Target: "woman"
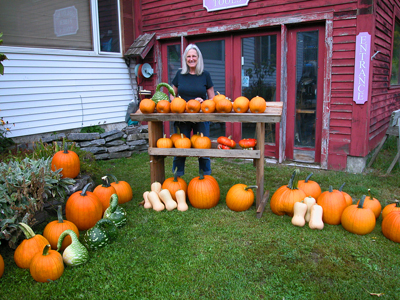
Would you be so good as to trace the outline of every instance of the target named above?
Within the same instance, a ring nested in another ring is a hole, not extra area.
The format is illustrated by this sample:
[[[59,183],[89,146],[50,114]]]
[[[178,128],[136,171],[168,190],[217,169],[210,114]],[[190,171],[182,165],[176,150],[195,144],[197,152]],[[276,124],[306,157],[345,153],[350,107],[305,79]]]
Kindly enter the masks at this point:
[[[183,56],[185,63],[182,64],[182,69],[177,72],[172,82],[172,87],[174,90],[176,95],[178,95],[186,101],[194,99],[201,103],[207,99],[211,99],[215,96],[213,84],[211,77],[208,71],[204,70],[204,64],[201,52],[197,46],[193,44],[189,44],[185,50]],[[210,122],[201,122],[197,123],[191,122],[180,122],[176,121],[174,124],[174,131],[177,132],[178,130],[189,138],[192,130],[194,134],[201,133],[205,136],[209,137],[210,131]],[[177,167],[177,175],[180,176],[184,175],[184,170],[186,157],[174,157],[173,164],[173,173]],[[203,171],[204,175],[211,175],[211,162],[209,157],[199,157],[199,170]],[[171,102],[174,97],[170,95]]]

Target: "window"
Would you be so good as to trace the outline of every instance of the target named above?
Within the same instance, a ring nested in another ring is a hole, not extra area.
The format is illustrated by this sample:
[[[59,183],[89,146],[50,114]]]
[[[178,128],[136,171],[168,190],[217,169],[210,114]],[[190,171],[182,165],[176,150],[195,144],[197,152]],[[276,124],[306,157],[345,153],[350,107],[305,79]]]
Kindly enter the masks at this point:
[[[400,56],[400,24],[398,20],[396,19],[394,30],[393,46],[392,63],[390,85],[400,85],[400,69],[399,71],[400,65],[399,66]]]
[[[9,46],[57,49],[111,52],[120,53],[119,4],[119,0],[43,0],[39,1],[25,0],[13,1],[15,0],[0,0],[0,27],[3,34],[3,46]]]

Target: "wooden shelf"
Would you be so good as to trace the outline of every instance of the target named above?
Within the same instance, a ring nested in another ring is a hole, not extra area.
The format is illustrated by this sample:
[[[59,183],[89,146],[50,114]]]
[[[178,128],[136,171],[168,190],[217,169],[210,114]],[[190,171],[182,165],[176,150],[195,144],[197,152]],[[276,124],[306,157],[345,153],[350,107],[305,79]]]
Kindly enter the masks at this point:
[[[149,147],[147,152],[151,155],[172,156],[202,157],[215,157],[238,158],[260,159],[260,150],[239,150],[241,149],[233,150],[209,149],[198,149],[190,148],[186,149],[172,148],[165,148]]]

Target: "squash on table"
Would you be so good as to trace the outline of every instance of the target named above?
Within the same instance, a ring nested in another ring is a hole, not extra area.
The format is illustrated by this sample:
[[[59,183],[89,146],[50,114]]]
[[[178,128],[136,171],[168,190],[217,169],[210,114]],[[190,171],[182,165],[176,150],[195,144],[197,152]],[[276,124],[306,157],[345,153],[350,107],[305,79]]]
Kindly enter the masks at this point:
[[[111,220],[106,219],[102,219],[97,222],[95,226],[86,231],[82,238],[82,242],[84,246],[88,249],[93,250],[97,250],[104,247],[117,237],[117,229],[115,225]]]
[[[328,191],[324,191],[317,199],[317,204],[323,207],[323,222],[332,225],[337,225],[341,223],[341,218],[343,211],[347,206],[346,202],[342,193],[337,190],[333,190],[332,186],[330,186]]]
[[[197,138],[200,137],[200,133],[198,131],[197,134],[193,134],[190,138],[192,148],[193,147],[194,149],[194,143]]]
[[[307,204],[306,204],[303,202],[298,202],[294,203],[294,212],[293,216],[291,220],[292,224],[296,226],[302,227],[304,226],[306,222],[305,219],[305,215],[307,211]]]
[[[201,103],[201,111],[204,113],[211,113],[215,112],[216,106],[216,105],[215,101],[211,100],[212,99],[207,99]]]
[[[189,201],[193,207],[201,209],[208,209],[213,207],[217,205],[219,201],[220,197],[220,189],[218,183],[216,179],[210,175],[205,175],[201,169],[200,174],[201,175],[194,178],[190,181],[188,185],[188,189],[187,193]]]
[[[303,190],[297,188],[297,182],[296,178],[300,172],[299,169],[295,169],[290,179],[288,184],[280,187],[275,191],[271,198],[270,203],[270,207],[273,213],[280,215],[284,215],[286,214],[292,217],[294,212],[294,204],[303,200],[306,196]]]
[[[203,135],[203,133],[201,133],[199,137],[196,139],[195,140],[194,144],[194,148],[201,149],[211,149],[211,145],[212,145],[211,141],[209,137]]]
[[[244,150],[253,150],[257,144],[257,140],[253,138],[247,138],[240,140],[238,144]]]
[[[382,227],[381,229],[384,236],[394,242],[399,243],[400,243],[400,211],[393,211],[386,215],[382,222]]]
[[[245,113],[247,112],[249,108],[249,104],[250,100],[246,97],[242,96],[240,96],[236,98],[233,103],[233,110],[237,113]]]
[[[314,204],[311,208],[311,214],[309,224],[309,228],[312,229],[316,229],[321,230],[324,228],[323,215],[323,209],[320,205],[316,204]]]
[[[221,137],[218,137],[217,142],[218,144],[226,146],[230,148],[234,148],[236,147],[236,143],[235,141],[231,139],[231,136],[227,137],[223,136],[219,136]]]
[[[232,110],[232,106],[233,106],[231,101],[226,98],[224,99],[222,99],[216,102],[216,111],[219,113],[230,113]]]
[[[249,108],[252,113],[264,113],[264,112],[266,108],[266,103],[265,99],[259,96],[256,96],[251,99],[249,103]]]
[[[44,246],[44,248],[33,257],[29,268],[30,269],[30,273],[34,280],[41,282],[49,282],[54,281],[61,277],[64,271],[64,265],[62,257],[60,253],[54,250],[51,250],[50,244]]]
[[[86,230],[92,227],[102,218],[103,212],[102,208],[102,204],[98,198],[93,192],[87,191],[87,190],[92,183],[88,183],[83,189],[82,191],[78,191],[72,194],[68,199],[65,206],[66,218],[68,220],[75,224],[79,230]]]
[[[174,144],[175,147],[178,148],[191,148],[191,143],[190,139],[185,136],[182,134],[181,133],[181,137],[176,140]]]
[[[175,193],[177,204],[177,210],[180,211],[186,211],[188,210],[188,206],[186,202],[186,194],[184,190],[179,190]]]
[[[118,196],[118,203],[121,204],[131,201],[133,197],[133,192],[131,187],[129,183],[125,181],[118,180],[113,174],[109,174],[108,176],[112,177],[114,181],[114,182],[109,183],[114,187]]]
[[[173,96],[175,96],[175,92],[173,88],[167,83],[162,82],[158,84],[157,84],[155,92],[151,99],[151,100],[155,102],[155,104],[158,104],[159,101],[164,100],[168,100],[169,98],[167,94],[161,91],[162,86],[163,87],[167,88],[168,92]]]
[[[226,99],[226,96],[222,94],[219,93],[219,91],[216,91],[216,94],[212,99],[216,105],[219,101]]]
[[[364,204],[364,207],[372,210],[374,214],[376,219],[378,218],[381,212],[382,208],[382,207],[378,199],[374,198],[371,193],[371,191],[369,188],[368,191],[369,196],[366,196]],[[358,202],[357,203],[358,205]]]
[[[180,129],[181,128],[177,127],[177,132],[171,135],[170,139],[171,139],[174,145],[175,145],[176,140],[181,138],[182,132],[181,134]],[[185,136],[187,135],[183,134],[184,137],[187,137]]]
[[[160,100],[156,105],[156,111],[159,113],[169,113],[170,111],[170,102],[167,100]]]
[[[352,233],[360,235],[364,235],[372,232],[375,227],[376,223],[376,219],[374,214],[372,210],[366,207],[365,204],[366,197],[364,194],[357,204],[353,205],[347,206],[344,210],[341,217],[341,223],[344,229]]]
[[[303,201],[307,206],[307,211],[304,218],[306,222],[309,222],[311,217],[311,209],[312,207],[316,202],[315,198],[314,198],[310,196],[306,196]]]
[[[171,148],[173,147],[173,143],[171,139],[166,137],[166,134],[164,134],[163,137],[158,139],[156,143],[157,147],[160,148]]]
[[[103,217],[104,219],[108,219],[112,221],[115,225],[118,229],[119,228],[125,225],[127,221],[127,215],[126,210],[122,207],[118,205],[118,198],[117,194],[113,194],[110,198],[110,203],[109,207],[105,210]]]
[[[393,211],[400,211],[400,201],[396,199],[396,200],[392,201],[395,202],[387,205],[386,205],[382,211],[382,218],[385,218],[386,215]]]
[[[17,225],[22,231],[26,237],[16,249],[14,253],[14,260],[19,268],[28,269],[32,259],[38,252],[42,252],[44,247],[49,243],[47,239],[43,236],[39,234],[35,234],[31,227],[26,224],[21,222]]]
[[[0,253],[0,278],[3,276],[5,267],[4,261],[2,256],[1,255]]]
[[[47,239],[50,244],[52,249],[55,250],[57,249],[57,244],[60,236],[64,231],[69,229],[74,231],[79,238],[79,231],[76,225],[70,221],[63,219],[62,210],[62,206],[58,204],[57,214],[58,220],[52,221],[46,225],[43,232],[43,236]],[[60,249],[63,250],[69,245],[70,245],[72,241],[69,235],[64,240],[62,245]]]
[[[76,233],[72,230],[68,229],[63,232],[60,236],[57,245],[57,252],[62,250],[61,246],[65,238],[69,237],[72,241],[64,250],[62,255],[64,263],[69,266],[77,266],[86,263],[89,257],[88,251],[84,245],[80,242]]]
[[[163,183],[161,187],[163,189],[168,189],[170,192],[173,199],[176,200],[176,196],[175,195],[176,191],[181,190],[183,190],[186,194],[187,190],[187,185],[186,181],[177,175],[177,169],[176,167],[173,175],[175,176],[166,179]]]
[[[186,104],[186,112],[191,113],[198,113],[200,111],[201,107],[201,103],[198,101],[194,99],[190,99]]]
[[[146,114],[153,113],[156,107],[156,103],[153,100],[149,99],[142,99],[140,102],[139,107],[140,111],[144,114]]]
[[[165,207],[168,211],[171,211],[177,208],[177,203],[174,199],[173,201],[171,194],[168,189],[162,189],[159,194],[159,196],[160,200],[164,203]]]
[[[170,109],[171,107],[171,113],[184,113],[186,109],[186,101],[180,97],[175,97],[171,102]]]
[[[165,209],[165,207],[163,203],[161,201],[158,194],[154,191],[150,191],[147,195],[147,197],[152,206],[153,210],[157,211],[161,211]]]
[[[257,189],[259,187],[256,185],[251,185],[249,186],[245,184],[234,184],[228,191],[226,198],[226,203],[229,208],[234,211],[239,212],[247,210],[253,205],[254,201],[254,195],[253,188]]]
[[[149,200],[148,199],[147,195],[149,194],[149,191],[145,191],[143,194],[143,198],[144,200],[143,204],[144,208],[148,209],[152,208],[152,206]]]
[[[116,191],[114,187],[110,185],[108,178],[108,176],[103,176],[102,179],[102,184],[98,185],[94,190],[93,192],[98,198],[102,204],[102,212],[104,215],[104,211],[109,207],[110,203],[110,198],[112,194],[116,194]]]
[[[320,186],[316,181],[310,180],[310,179],[313,174],[312,171],[306,178],[305,180],[299,180],[298,183],[298,188],[304,191],[307,196],[311,196],[312,197],[316,200],[321,193],[321,189]]]
[[[63,178],[75,178],[79,175],[80,171],[80,160],[78,155],[74,151],[68,150],[68,146],[66,142],[64,144],[64,150],[59,151],[56,153],[54,155],[51,162],[51,168],[53,172],[58,169],[62,169],[61,173]]]

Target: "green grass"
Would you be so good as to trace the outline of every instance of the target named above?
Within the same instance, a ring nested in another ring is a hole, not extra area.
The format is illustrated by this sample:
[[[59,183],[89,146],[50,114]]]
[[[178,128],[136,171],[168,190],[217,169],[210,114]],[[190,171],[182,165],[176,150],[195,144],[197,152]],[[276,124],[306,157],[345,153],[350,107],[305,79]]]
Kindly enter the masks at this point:
[[[326,225],[322,231],[312,230],[306,226],[302,228],[293,226],[290,217],[273,215],[268,205],[261,219],[256,218],[255,204],[247,211],[238,213],[228,209],[225,203],[225,196],[229,188],[236,183],[254,184],[255,180],[255,169],[250,161],[217,159],[212,160],[213,175],[219,183],[221,190],[221,200],[216,207],[206,210],[196,209],[190,206],[187,212],[171,211],[156,212],[139,206],[143,192],[150,189],[150,177],[149,158],[147,154],[139,154],[127,159],[97,162],[104,174],[111,173],[131,184],[135,199],[123,205],[128,213],[129,221],[120,231],[119,237],[114,243],[96,251],[90,251],[90,258],[87,264],[77,267],[66,267],[63,276],[53,283],[35,283],[28,270],[18,269],[13,260],[13,252],[4,242],[0,247],[0,254],[5,258],[6,270],[0,281],[0,299],[228,299],[371,299],[370,293],[384,293],[383,299],[400,299],[399,275],[400,271],[400,245],[385,238],[381,232],[381,217],[372,233],[362,236],[349,233],[340,225]],[[375,198],[379,199],[383,206],[395,199],[400,199],[400,169],[397,163],[390,176],[383,176],[391,161],[390,157],[396,149],[389,145],[384,149],[371,169],[363,174],[358,174],[301,168],[301,180],[312,171],[314,175],[311,179],[319,182],[324,192],[331,185],[335,188],[346,182],[344,190],[357,200],[370,188]],[[265,188],[272,193],[279,187],[288,183],[293,167],[267,164],[265,168]],[[184,178],[188,182],[198,174],[198,164],[196,158],[188,158]],[[166,161],[166,177],[171,177],[172,158],[168,157]],[[36,233],[41,233],[42,228],[35,228]]]

